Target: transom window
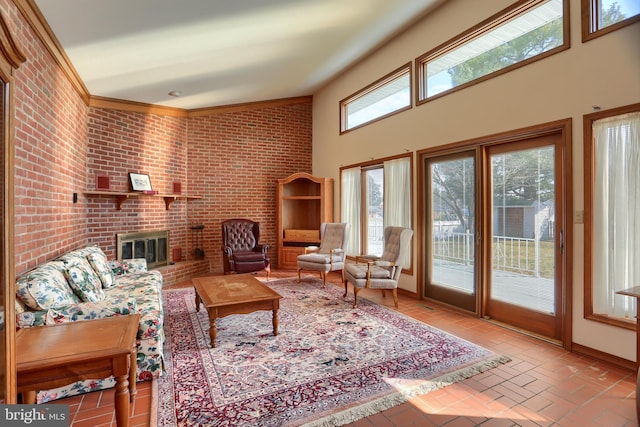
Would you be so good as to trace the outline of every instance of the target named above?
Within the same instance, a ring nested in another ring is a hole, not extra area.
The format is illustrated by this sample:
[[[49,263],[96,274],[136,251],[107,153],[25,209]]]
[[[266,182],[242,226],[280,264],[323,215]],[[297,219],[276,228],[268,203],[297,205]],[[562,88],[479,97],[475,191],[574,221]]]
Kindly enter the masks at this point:
[[[424,102],[506,72],[565,49],[569,48],[568,31],[568,18],[565,14],[567,0],[530,0],[521,1],[420,57],[416,60],[418,71],[418,102]]]
[[[341,132],[342,133],[410,108],[412,104],[411,92],[411,64],[408,63],[384,77],[340,102]]]
[[[640,21],[640,0],[582,0],[582,38],[584,42],[605,34],[633,23]]]

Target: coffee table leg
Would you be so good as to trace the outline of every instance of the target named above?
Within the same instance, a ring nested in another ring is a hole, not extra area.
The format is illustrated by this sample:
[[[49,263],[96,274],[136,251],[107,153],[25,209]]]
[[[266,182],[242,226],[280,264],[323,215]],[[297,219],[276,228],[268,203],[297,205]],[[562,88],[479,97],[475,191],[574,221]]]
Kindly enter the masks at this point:
[[[278,318],[278,311],[277,309],[273,309],[273,316],[272,320],[273,326],[273,332],[274,336],[277,336],[278,334],[279,319]]]
[[[200,299],[198,294],[196,290],[195,292],[195,302],[196,312],[199,312],[200,306]]]
[[[209,332],[211,344],[211,347],[214,348],[215,346],[215,342],[217,334],[216,325],[216,318],[209,315],[209,320],[210,328]]]
[[[129,419],[130,403],[129,390],[128,375],[125,375],[116,377],[115,398],[116,426],[121,427],[129,427]]]

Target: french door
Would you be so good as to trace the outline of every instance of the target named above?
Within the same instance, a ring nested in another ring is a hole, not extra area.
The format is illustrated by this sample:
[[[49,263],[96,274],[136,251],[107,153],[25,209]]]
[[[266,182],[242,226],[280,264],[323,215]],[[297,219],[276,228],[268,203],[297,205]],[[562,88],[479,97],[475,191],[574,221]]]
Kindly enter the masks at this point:
[[[476,242],[477,194],[477,150],[471,150],[427,159],[425,170],[427,171],[429,194],[426,198],[428,205],[425,210],[430,213],[428,223],[425,228],[426,232],[427,259],[425,263],[428,267],[426,277],[427,285],[424,289],[425,296],[471,311],[477,312],[478,279]]]
[[[496,143],[489,143],[453,153],[429,155],[423,158],[425,227],[425,268],[423,292],[424,296],[539,335],[558,340],[562,339],[564,215],[563,157],[564,153],[562,133],[553,133]]]
[[[551,135],[508,144],[495,145],[487,148],[484,165],[486,189],[483,205],[486,213],[484,225],[486,232],[483,248],[486,253],[484,279],[486,286],[483,315],[550,338],[561,339],[562,263],[561,258],[564,242],[562,183],[562,165],[557,152],[560,141],[559,135]]]

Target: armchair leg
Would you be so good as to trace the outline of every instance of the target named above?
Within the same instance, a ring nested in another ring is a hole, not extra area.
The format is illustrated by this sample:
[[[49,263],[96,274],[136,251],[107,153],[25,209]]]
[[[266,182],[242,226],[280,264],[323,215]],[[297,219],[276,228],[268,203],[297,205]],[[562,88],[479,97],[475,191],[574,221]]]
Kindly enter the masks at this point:
[[[267,281],[271,280],[270,279],[270,272],[271,270],[270,265],[265,268],[266,271]]]
[[[322,288],[325,288],[326,284],[326,282],[327,272],[322,272],[320,273],[322,278],[323,282]]]
[[[343,279],[345,290],[345,294],[344,292],[343,298],[346,298],[348,293],[348,281]]]
[[[360,289],[354,286],[354,303],[353,307],[354,309],[358,307],[357,295]]]
[[[297,270],[298,280],[297,278],[297,283],[300,283],[301,281],[301,268],[298,268]]]
[[[397,289],[394,288],[392,291],[395,307],[398,308],[398,300]]]

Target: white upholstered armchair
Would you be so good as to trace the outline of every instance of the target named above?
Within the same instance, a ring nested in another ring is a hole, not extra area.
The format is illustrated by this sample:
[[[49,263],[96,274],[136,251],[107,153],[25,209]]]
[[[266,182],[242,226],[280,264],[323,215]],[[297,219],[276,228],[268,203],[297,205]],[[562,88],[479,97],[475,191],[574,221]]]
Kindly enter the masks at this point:
[[[368,256],[356,257],[356,263],[350,263],[345,266],[344,274],[345,298],[348,292],[348,283],[353,284],[354,294],[354,309],[358,304],[357,296],[360,289],[364,288],[381,289],[383,292],[388,289],[392,290],[395,307],[398,307],[397,287],[402,268],[409,262],[405,258],[410,253],[409,248],[413,230],[401,227],[389,226],[384,229],[384,249],[381,257]]]
[[[321,243],[319,247],[309,247],[305,248],[305,254],[297,256],[297,265],[298,281],[301,280],[301,270],[319,271],[323,281],[323,287],[325,287],[327,274],[331,271],[342,271],[342,279],[344,282],[344,268],[346,256],[346,247],[348,239],[349,224],[345,223],[322,223],[320,229]]]

